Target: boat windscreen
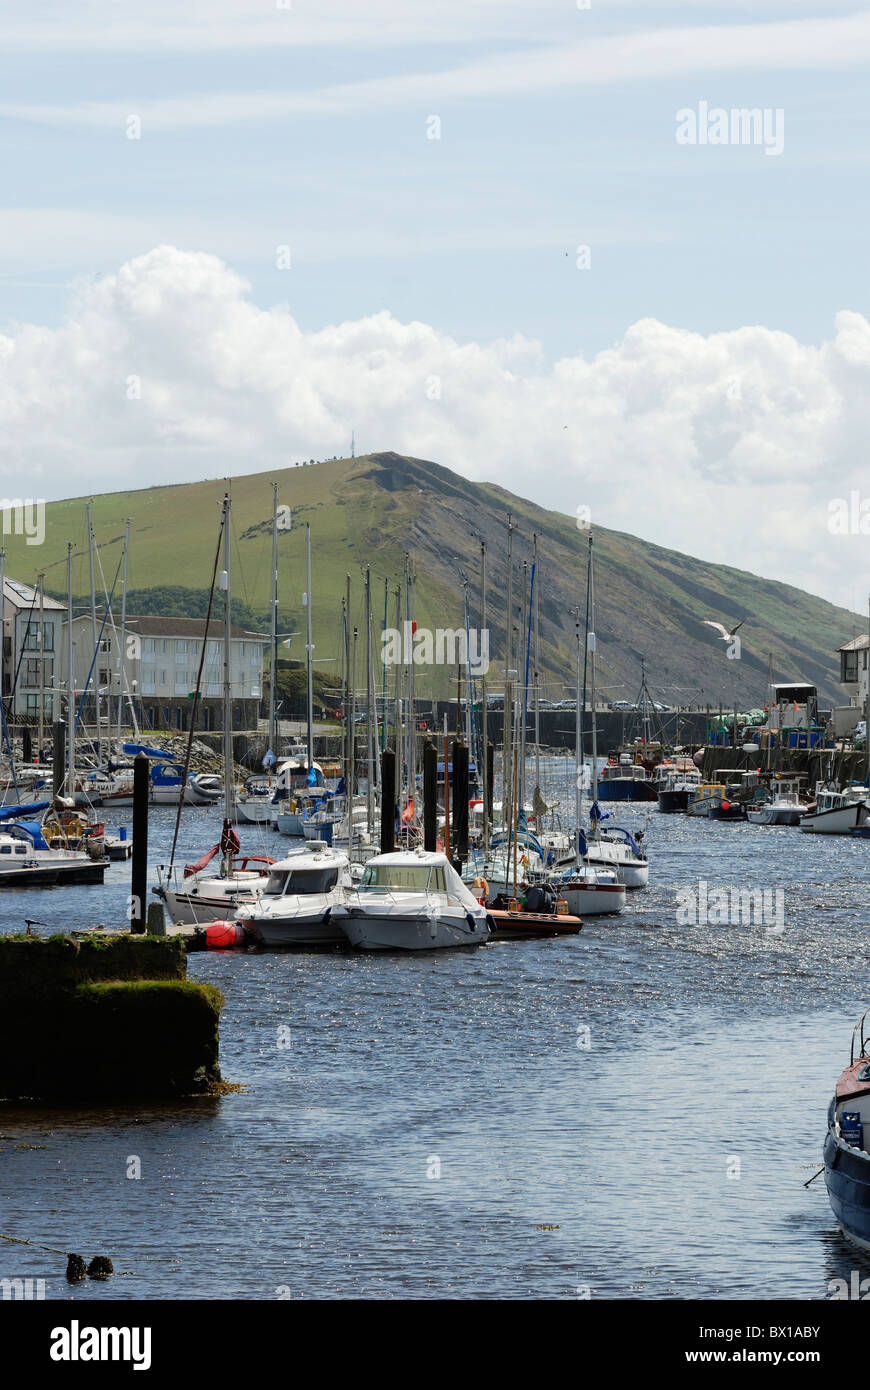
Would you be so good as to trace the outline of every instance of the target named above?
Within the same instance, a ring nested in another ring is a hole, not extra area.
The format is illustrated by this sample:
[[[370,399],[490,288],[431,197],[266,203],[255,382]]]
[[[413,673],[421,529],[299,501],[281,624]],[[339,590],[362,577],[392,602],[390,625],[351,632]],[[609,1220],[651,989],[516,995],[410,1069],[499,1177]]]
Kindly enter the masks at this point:
[[[326,893],[336,886],[338,879],[338,870],[334,867],[313,869],[297,869],[292,871],[286,892],[292,894],[304,895]]]
[[[439,865],[432,867],[425,865],[384,865],[370,864],[366,866],[359,891],[384,891],[397,890],[409,892],[446,891],[443,867]]]

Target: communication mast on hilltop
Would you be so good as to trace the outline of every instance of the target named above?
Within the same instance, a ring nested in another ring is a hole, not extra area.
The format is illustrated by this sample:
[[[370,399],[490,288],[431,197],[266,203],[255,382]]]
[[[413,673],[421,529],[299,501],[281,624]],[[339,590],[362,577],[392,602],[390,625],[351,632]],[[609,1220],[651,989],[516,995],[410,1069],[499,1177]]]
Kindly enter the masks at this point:
[[[352,430],[351,449],[351,459],[355,458],[355,436]]]

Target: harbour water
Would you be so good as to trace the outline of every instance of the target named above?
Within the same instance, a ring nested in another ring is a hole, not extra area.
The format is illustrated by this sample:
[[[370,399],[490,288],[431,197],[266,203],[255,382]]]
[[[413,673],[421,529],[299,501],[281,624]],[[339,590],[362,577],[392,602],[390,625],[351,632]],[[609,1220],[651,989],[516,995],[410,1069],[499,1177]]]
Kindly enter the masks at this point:
[[[837,1233],[822,1180],[802,1186],[820,1166],[827,1100],[848,1052],[851,1024],[867,1004],[868,842],[742,824],[716,824],[637,805],[618,809],[617,823],[644,828],[652,867],[649,890],[632,894],[623,918],[588,920],[580,937],[494,944],[483,950],[400,956],[300,953],[203,953],[190,956],[190,977],[217,983],[227,997],[221,1025],[221,1066],[242,1093],[153,1109],[66,1111],[0,1107],[0,1232],[64,1251],[111,1255],[119,1275],[103,1284],[66,1285],[63,1254],[0,1242],[0,1277],[43,1278],[49,1299],[502,1298],[829,1298],[829,1281],[870,1270]],[[104,886],[2,893],[2,932],[20,930],[25,917],[39,919],[38,933],[124,919],[130,864],[114,864]],[[677,925],[676,892],[699,884],[783,891],[784,930],[759,924]],[[217,838],[218,812],[185,810],[180,861],[193,859]],[[165,859],[175,814],[166,808],[151,816],[152,861]],[[241,841],[248,852],[287,853],[289,840],[246,826]],[[88,1059],[73,1039],[57,1037],[58,1066],[87,1069]],[[52,1029],[51,1018],[33,1018],[34,1030]]]

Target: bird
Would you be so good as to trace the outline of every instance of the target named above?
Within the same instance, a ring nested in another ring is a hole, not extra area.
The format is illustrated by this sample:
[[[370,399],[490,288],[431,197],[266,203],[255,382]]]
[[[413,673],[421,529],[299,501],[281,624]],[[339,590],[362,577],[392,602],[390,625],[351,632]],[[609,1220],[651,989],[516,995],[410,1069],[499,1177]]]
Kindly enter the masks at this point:
[[[743,627],[744,620],[734,626],[730,631],[722,624],[711,620],[702,620],[704,624],[712,627],[717,630],[723,640],[730,641],[742,625]]]

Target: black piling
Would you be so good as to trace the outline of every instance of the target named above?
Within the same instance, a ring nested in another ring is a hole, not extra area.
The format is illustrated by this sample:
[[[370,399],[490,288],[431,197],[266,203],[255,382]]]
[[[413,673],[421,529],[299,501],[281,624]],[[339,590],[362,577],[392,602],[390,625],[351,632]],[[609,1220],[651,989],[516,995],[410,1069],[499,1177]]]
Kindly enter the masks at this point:
[[[24,726],[22,730],[22,742],[23,746],[22,755],[22,762],[25,764],[30,764],[32,760],[32,738],[30,726]]]
[[[427,852],[436,850],[437,836],[436,806],[437,802],[437,749],[431,739],[425,739],[423,746],[423,817],[424,847]]]
[[[382,753],[381,826],[380,849],[381,853],[391,853],[395,848],[396,784],[396,756],[394,750],[386,749]]]
[[[147,907],[147,875],[149,784],[149,761],[146,755],[139,753],[134,760],[133,809],[133,835],[130,916],[130,928],[132,933],[144,933]]]
[[[53,724],[53,775],[52,780],[53,796],[59,796],[63,784],[65,761],[65,726],[63,722],[59,721]]]
[[[464,742],[456,741],[452,747],[453,832],[453,860],[464,863],[468,856],[468,826],[469,804],[468,788],[469,782],[469,748]]]

